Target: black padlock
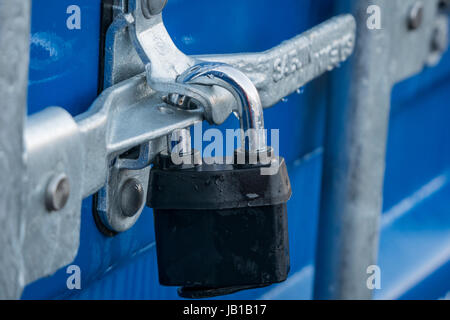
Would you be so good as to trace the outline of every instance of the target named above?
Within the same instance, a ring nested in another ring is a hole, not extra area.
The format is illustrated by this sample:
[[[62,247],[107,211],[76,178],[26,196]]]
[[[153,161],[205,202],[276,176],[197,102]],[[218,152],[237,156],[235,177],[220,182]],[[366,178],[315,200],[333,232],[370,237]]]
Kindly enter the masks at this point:
[[[278,158],[279,169],[276,174],[262,176],[261,171],[264,165],[244,165],[230,164],[174,165],[168,155],[160,155],[151,171],[147,204],[154,209],[155,230],[160,284],[168,286],[182,286],[178,291],[182,297],[193,298],[201,298],[227,294],[246,289],[261,287],[284,281],[287,277],[290,268],[286,203],[291,196],[291,188],[284,159]]]

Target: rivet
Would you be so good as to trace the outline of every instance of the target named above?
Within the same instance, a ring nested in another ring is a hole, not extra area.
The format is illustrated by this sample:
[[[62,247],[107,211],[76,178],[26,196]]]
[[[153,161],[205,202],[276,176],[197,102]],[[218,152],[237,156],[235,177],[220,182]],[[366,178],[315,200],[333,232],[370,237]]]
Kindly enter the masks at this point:
[[[167,0],[141,0],[141,4],[143,13],[146,18],[151,18],[149,17],[153,15],[153,16],[158,14],[162,12],[167,3]]]
[[[127,217],[132,217],[138,213],[143,203],[144,199],[144,190],[143,186],[140,181],[134,178],[129,178],[123,185],[121,189],[120,196],[120,202],[122,214]]]
[[[58,211],[64,208],[66,204],[70,194],[70,186],[68,178],[64,173],[62,173],[52,177],[49,182],[47,186],[45,198],[45,202],[47,210],[52,211]]]

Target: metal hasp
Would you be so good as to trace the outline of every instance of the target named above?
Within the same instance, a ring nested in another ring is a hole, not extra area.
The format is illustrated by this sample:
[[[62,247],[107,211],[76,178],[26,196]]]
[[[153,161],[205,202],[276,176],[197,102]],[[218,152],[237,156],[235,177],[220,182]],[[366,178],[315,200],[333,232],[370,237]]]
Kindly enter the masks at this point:
[[[328,119],[323,166],[323,178],[316,264],[314,297],[318,299],[370,299],[372,294],[367,285],[368,274],[366,269],[372,265],[376,265],[379,233],[379,223],[382,207],[382,196],[391,91],[395,84],[418,73],[427,65],[436,65],[447,46],[447,16],[442,15],[438,10],[439,1],[393,0],[340,1],[342,9],[346,12],[353,12],[357,20],[357,41],[354,55],[349,66],[343,69],[332,81],[333,91],[331,96],[336,97],[331,102]],[[369,9],[374,4],[381,9],[381,29],[369,29],[367,22]],[[444,41],[438,46],[433,45],[436,41],[436,35],[444,33]],[[348,83],[341,78],[350,79]]]
[[[222,124],[234,110],[240,115],[241,129],[254,128],[249,132],[255,136],[248,140],[256,142],[254,148],[263,149],[265,145],[262,116],[262,112],[254,105],[261,105],[266,108],[271,106],[303,85],[324,73],[332,70],[346,60],[353,51],[355,40],[355,23],[352,16],[344,15],[333,18],[302,34],[262,53],[252,53],[217,55],[208,55],[188,57],[177,49],[164,26],[161,14],[147,16],[142,9],[143,2],[114,0],[114,18],[106,33],[104,85],[109,87],[143,72],[150,87],[159,93],[169,105],[162,109],[171,112],[170,105],[182,109],[195,110],[196,106],[201,106],[204,118],[211,123]],[[108,235],[127,230],[135,223],[143,209],[143,205],[132,217],[123,215],[120,203],[115,200],[124,182],[131,178],[135,179],[144,186],[144,194],[147,190],[149,167],[140,165],[149,162],[147,145],[139,148],[147,151],[134,153],[137,160],[126,159],[126,167],[122,155],[108,171],[106,184],[95,196],[95,216],[99,227]],[[178,130],[168,140],[185,141],[186,149],[190,149],[190,138],[188,130]],[[247,93],[252,92],[250,100],[245,101],[241,92],[244,87]],[[165,146],[163,137],[158,143],[160,147]],[[179,150],[189,155],[190,150]],[[226,75],[227,79],[222,78],[217,75]],[[151,153],[156,155],[159,151]]]
[[[180,74],[202,61],[226,63],[251,82],[258,92],[262,107],[269,107],[311,80],[336,67],[352,53],[355,40],[355,21],[351,15],[338,16],[266,52],[195,57],[186,56],[175,47],[165,29],[158,7],[139,7],[147,1],[129,1],[129,7],[125,8],[124,1],[118,1],[114,9],[117,16],[107,33],[105,64],[105,89],[88,110],[74,118],[61,107],[52,107],[28,117],[25,123],[30,7],[28,0],[12,1],[0,0],[0,26],[0,40],[2,49],[0,87],[5,105],[1,116],[0,137],[0,169],[5,178],[1,182],[0,216],[4,229],[0,237],[2,248],[0,282],[0,298],[19,298],[25,285],[41,277],[50,275],[75,259],[79,245],[81,204],[83,199],[96,193],[97,222],[110,235],[127,230],[132,227],[139,217],[146,200],[150,165],[158,154],[167,149],[167,136],[178,130],[187,128],[205,119],[214,124],[221,124],[233,110],[241,110],[245,103],[237,101],[240,93],[217,85],[185,83],[177,81]],[[196,108],[187,109],[172,105],[167,98],[176,94],[195,101]]]

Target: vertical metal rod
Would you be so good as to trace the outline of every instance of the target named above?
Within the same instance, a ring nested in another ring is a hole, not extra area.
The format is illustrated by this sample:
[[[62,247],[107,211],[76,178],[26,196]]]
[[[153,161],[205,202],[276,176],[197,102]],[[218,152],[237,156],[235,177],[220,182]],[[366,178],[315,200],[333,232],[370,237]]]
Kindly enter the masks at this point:
[[[25,282],[24,266],[21,247],[24,237],[24,223],[23,219],[24,197],[23,193],[24,187],[23,174],[25,170],[24,147],[24,126],[27,109],[27,97],[29,50],[31,0],[0,0],[0,46],[1,50],[0,61],[0,173],[1,180],[0,189],[0,221],[5,222],[1,224],[2,230],[0,234],[0,243],[14,243],[13,247],[8,245],[0,250],[0,264],[2,268],[0,275],[0,299],[16,299],[20,297]]]
[[[384,30],[371,31],[366,24],[368,7],[373,3],[384,7],[385,1],[381,0],[373,1],[352,1],[351,9],[357,21],[357,36],[355,52],[349,65],[333,75],[332,82],[332,99],[328,113],[323,170],[323,177],[316,260],[314,299],[371,299],[372,293],[367,286],[367,267],[376,264],[379,232],[379,219],[382,208],[382,198],[389,113],[390,109],[391,80],[386,70],[389,63],[389,34]]]

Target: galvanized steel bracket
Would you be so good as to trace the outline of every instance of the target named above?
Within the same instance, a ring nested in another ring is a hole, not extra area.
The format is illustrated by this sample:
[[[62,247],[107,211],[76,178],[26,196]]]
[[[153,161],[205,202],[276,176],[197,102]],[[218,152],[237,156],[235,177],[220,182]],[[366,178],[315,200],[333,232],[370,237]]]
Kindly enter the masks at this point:
[[[214,124],[222,124],[236,107],[236,99],[230,92],[218,86],[208,86],[188,85],[177,82],[177,77],[187,69],[204,61],[226,63],[243,72],[253,83],[256,87],[264,107],[269,107],[320,75],[335,68],[348,58],[353,51],[355,40],[355,24],[352,16],[346,15],[334,18],[266,52],[222,55],[186,56],[175,46],[163,23],[161,12],[153,15],[145,12],[145,6],[142,1],[131,0],[127,5],[124,1],[116,0],[113,21],[106,35],[104,86],[108,87],[137,74],[145,74],[148,85],[166,98],[166,102],[178,105],[178,101],[185,102],[178,97],[191,97],[203,108],[205,119]],[[126,230],[134,224],[142,209],[132,218],[123,216],[120,212],[120,205],[115,198],[123,183],[132,177],[141,183],[146,194],[148,172],[149,168],[122,167],[116,163],[109,172],[106,185],[96,196],[96,210],[104,225],[108,227],[107,233],[112,235],[116,232]]]
[[[11,224],[20,234],[0,238],[3,251],[15,253],[0,260],[2,266],[11,265],[0,274],[0,298],[18,298],[26,283],[51,274],[74,259],[79,247],[81,201],[98,191],[96,207],[101,213],[97,222],[113,233],[128,230],[137,220],[145,202],[138,206],[134,215],[127,214],[128,210],[121,207],[122,189],[137,182],[143,187],[140,191],[145,197],[150,163],[156,155],[167,149],[166,136],[176,130],[186,128],[205,119],[218,124],[225,120],[236,105],[235,97],[222,87],[182,84],[175,81],[178,75],[199,60],[226,63],[243,72],[256,85],[263,107],[269,107],[315,78],[336,67],[351,55],[355,41],[355,21],[351,15],[338,16],[266,52],[194,57],[186,56],[175,47],[163,26],[161,14],[150,7],[139,7],[146,1],[129,1],[131,7],[125,8],[122,1],[118,0],[115,7],[117,15],[108,31],[106,45],[105,89],[88,111],[74,118],[63,109],[56,107],[48,108],[29,117],[19,140],[24,139],[23,158],[25,172],[19,168],[11,173],[19,180],[23,195],[20,206],[9,206],[0,215],[3,220],[20,219]],[[201,103],[201,109],[185,110],[169,105],[163,97],[174,93],[192,97]],[[0,137],[4,137],[3,127],[0,127]],[[29,20],[30,11],[28,6],[26,13]],[[9,141],[9,136],[0,141]],[[2,184],[2,190],[9,188]],[[26,0],[20,2],[24,7]]]

